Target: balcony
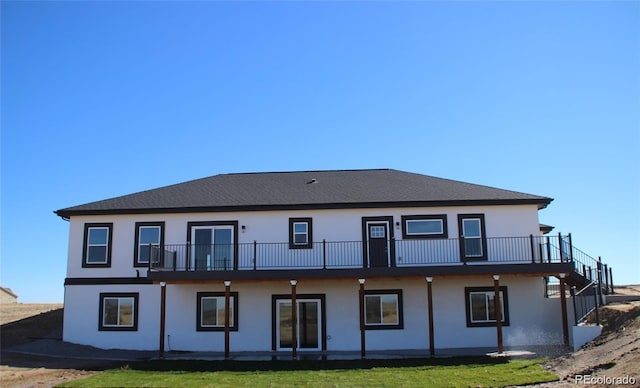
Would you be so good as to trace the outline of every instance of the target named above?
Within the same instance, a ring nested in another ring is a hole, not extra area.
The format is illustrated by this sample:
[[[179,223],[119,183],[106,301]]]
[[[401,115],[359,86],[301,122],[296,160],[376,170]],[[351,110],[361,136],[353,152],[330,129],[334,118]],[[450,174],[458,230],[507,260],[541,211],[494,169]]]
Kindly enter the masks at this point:
[[[156,280],[198,280],[230,278],[273,278],[297,276],[302,277],[390,276],[454,274],[513,273],[546,273],[571,272],[585,278],[592,278],[598,262],[572,246],[570,234],[553,236],[493,237],[482,239],[417,239],[370,241],[320,241],[312,243],[310,248],[300,249],[287,243],[263,243],[255,241],[250,243],[199,245],[191,244],[167,244],[162,247],[152,246],[150,250],[149,278]]]

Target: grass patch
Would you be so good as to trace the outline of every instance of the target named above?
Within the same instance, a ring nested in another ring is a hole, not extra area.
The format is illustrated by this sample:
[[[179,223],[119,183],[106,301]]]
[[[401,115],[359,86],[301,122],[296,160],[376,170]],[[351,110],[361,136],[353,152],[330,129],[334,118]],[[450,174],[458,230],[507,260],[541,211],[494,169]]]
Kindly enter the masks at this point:
[[[120,369],[112,370],[87,378],[63,384],[59,387],[249,387],[360,387],[365,386],[388,387],[409,386],[476,387],[497,387],[548,382],[558,380],[557,376],[541,368],[542,359],[509,360],[484,357],[455,357],[443,359],[364,360],[309,361],[195,361],[180,360],[172,361],[161,360],[129,364]]]

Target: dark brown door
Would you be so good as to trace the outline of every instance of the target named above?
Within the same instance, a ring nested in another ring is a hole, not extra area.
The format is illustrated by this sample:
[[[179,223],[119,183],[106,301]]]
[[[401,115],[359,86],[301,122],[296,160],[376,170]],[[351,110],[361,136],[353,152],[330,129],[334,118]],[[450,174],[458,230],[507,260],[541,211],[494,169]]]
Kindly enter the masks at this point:
[[[389,244],[388,235],[388,227],[387,223],[367,223],[368,239],[368,247],[369,267],[388,267],[389,265],[388,242]]]

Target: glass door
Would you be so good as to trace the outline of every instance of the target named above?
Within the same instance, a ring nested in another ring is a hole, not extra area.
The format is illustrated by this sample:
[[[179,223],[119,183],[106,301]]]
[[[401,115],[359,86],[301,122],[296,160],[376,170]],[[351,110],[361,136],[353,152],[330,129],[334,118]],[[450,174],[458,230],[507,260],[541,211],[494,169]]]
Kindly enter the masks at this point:
[[[483,215],[459,215],[460,243],[461,257],[462,255],[463,260],[481,260],[486,259],[486,241]]]
[[[299,299],[297,302],[297,346],[298,350],[321,350],[321,301],[318,299]],[[277,338],[277,350],[288,350],[292,349],[292,304],[290,299],[279,299],[276,306]]]
[[[222,225],[218,226],[194,226],[192,229],[192,264],[193,262],[196,270],[228,270],[233,269],[233,249],[234,245],[233,236],[233,226]]]

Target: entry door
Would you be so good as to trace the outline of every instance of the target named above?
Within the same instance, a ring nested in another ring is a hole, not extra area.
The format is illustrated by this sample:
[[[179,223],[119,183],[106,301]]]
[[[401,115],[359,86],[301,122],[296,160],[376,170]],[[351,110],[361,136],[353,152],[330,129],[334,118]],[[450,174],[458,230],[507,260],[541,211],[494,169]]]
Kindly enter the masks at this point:
[[[388,225],[385,221],[381,223],[367,223],[368,250],[369,266],[372,267],[389,267],[389,248]]]
[[[233,269],[233,249],[234,245],[233,236],[233,226],[223,225],[219,226],[194,226],[192,229],[193,242],[192,240],[192,259],[195,266],[195,270],[226,270]]]
[[[484,260],[487,258],[486,251],[486,240],[484,222],[484,216],[481,214],[474,214],[470,215],[459,215],[458,217],[460,234],[460,250],[463,261],[476,260]]]
[[[321,299],[297,299],[297,349],[302,350],[321,350],[322,343],[321,312]],[[292,350],[292,303],[290,299],[279,299],[276,306],[277,338],[276,337],[277,350]]]

